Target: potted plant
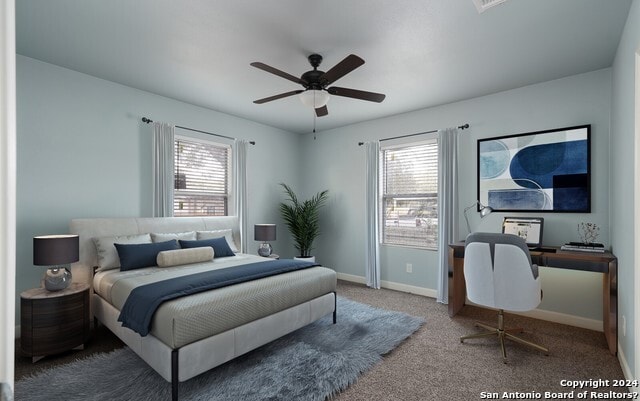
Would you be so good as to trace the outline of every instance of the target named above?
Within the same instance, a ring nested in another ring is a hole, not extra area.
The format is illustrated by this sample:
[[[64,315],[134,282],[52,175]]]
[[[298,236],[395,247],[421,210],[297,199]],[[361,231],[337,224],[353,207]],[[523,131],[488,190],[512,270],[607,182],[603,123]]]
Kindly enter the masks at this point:
[[[300,252],[299,257],[315,261],[315,257],[311,256],[310,252],[313,248],[313,242],[320,233],[319,226],[319,209],[326,202],[328,195],[328,190],[319,192],[311,198],[301,202],[297,197],[293,191],[287,184],[280,183],[288,197],[287,203],[280,203],[280,210],[283,218],[290,232],[294,239],[294,246]]]

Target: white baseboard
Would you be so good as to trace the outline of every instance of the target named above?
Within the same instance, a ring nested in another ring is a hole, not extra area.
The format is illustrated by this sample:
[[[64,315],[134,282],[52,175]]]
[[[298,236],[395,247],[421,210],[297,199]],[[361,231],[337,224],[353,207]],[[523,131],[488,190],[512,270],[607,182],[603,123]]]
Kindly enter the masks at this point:
[[[603,322],[600,320],[586,318],[557,312],[538,309],[526,312],[510,312],[512,313],[520,315],[553,322],[596,331],[603,332]]]
[[[618,347],[618,359],[620,364],[623,371],[624,376],[626,380],[633,380],[635,379],[628,364],[627,360],[622,348]],[[630,393],[636,392],[636,393],[640,392],[640,385],[635,387],[627,387]]]
[[[361,276],[352,275],[344,273],[336,272],[337,276],[338,279],[346,281],[353,282],[366,285],[366,278]]]
[[[382,280],[381,283],[381,287],[384,288],[414,294],[420,295],[433,298],[437,298],[437,291],[432,289],[421,287],[414,286],[405,284]],[[366,284],[366,278],[364,277],[337,272],[337,278],[343,280],[362,284]]]
[[[388,289],[395,290],[408,293],[420,295],[432,298],[437,298],[437,290],[409,285],[405,284],[381,280],[381,286]]]
[[[549,321],[592,330],[603,332],[603,324],[601,320],[590,319],[582,317],[544,310],[538,309],[528,312],[518,312],[517,314],[542,320]],[[394,290],[435,298],[437,297],[437,290],[388,281],[381,281],[381,287]],[[343,280],[362,284],[366,284],[366,278],[364,277],[337,272],[337,278]],[[472,304],[467,300],[467,304]]]

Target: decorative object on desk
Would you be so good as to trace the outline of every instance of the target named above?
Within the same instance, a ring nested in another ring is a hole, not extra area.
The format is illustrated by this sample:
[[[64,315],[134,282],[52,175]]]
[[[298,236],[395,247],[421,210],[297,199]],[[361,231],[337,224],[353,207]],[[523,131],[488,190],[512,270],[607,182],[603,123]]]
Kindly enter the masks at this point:
[[[605,251],[604,245],[600,243],[595,243],[573,242],[567,243],[569,244],[562,245],[561,250],[566,251],[594,252],[597,253],[604,253]]]
[[[313,249],[313,243],[320,233],[319,224],[319,213],[320,207],[324,205],[328,197],[328,190],[319,192],[311,198],[301,202],[297,197],[293,191],[287,184],[280,183],[288,197],[288,203],[280,203],[280,209],[282,216],[294,239],[294,246],[300,252],[299,257],[303,258],[307,258],[311,257],[310,251]]]
[[[578,224],[577,232],[580,238],[583,243],[586,245],[593,244],[599,235],[600,227],[594,223],[588,222],[582,222]]]
[[[476,200],[474,203],[467,207],[464,211],[464,215],[467,227],[469,233],[471,233],[471,230],[468,218],[467,212],[472,208],[478,206],[479,208],[478,210],[480,214],[480,215],[482,219],[494,211],[491,207],[483,205],[480,201]]]
[[[263,242],[259,245],[258,252],[259,256],[265,257],[269,257],[272,253],[272,248],[268,241],[276,241],[276,224],[254,224],[254,240]]]
[[[79,235],[74,235],[66,234],[64,235],[53,235],[37,236],[33,238],[33,264],[39,266],[49,266],[43,278],[45,290],[53,291],[58,291],[67,288],[71,282],[72,277],[70,271],[62,266],[79,261]]]
[[[590,212],[590,125],[585,125],[483,139],[477,140],[477,159],[478,167],[477,188],[479,201],[497,211],[522,212]]]

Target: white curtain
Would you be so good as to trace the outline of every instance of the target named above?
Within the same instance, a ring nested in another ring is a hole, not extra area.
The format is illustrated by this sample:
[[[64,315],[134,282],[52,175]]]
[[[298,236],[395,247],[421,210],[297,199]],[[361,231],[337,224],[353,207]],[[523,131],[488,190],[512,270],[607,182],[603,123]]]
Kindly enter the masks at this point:
[[[457,128],[449,128],[438,131],[438,164],[439,168],[438,187],[438,245],[439,263],[438,286],[437,301],[445,304],[448,303],[448,258],[449,244],[456,241],[458,236],[458,203],[457,176],[458,172],[457,161],[457,138],[458,132]]]
[[[235,139],[233,149],[233,167],[235,195],[235,211],[239,221],[241,241],[241,252],[247,252],[247,239],[248,231],[246,226],[247,222],[247,155],[249,142],[245,140]]]
[[[152,211],[153,217],[168,217],[173,216],[174,167],[174,135],[175,127],[171,124],[154,122],[153,125],[153,153],[152,157],[153,167],[153,202]]]
[[[365,143],[366,159],[366,185],[365,198],[366,244],[365,262],[367,286],[378,289],[380,288],[380,268],[378,231],[379,225],[379,154],[380,146],[378,141]]]

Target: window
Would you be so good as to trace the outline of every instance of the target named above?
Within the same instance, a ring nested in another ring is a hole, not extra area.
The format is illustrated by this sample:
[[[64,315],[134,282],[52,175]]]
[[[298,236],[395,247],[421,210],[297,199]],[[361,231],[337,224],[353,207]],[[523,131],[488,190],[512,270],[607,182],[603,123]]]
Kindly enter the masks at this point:
[[[381,231],[382,244],[408,246],[429,249],[437,249],[438,216],[437,212],[438,198],[437,192],[438,182],[438,148],[437,139],[427,141],[385,148],[381,149],[381,203],[382,218]]]
[[[229,209],[231,147],[227,145],[185,137],[180,137],[176,135],[174,151],[174,216],[223,216],[228,215]]]

